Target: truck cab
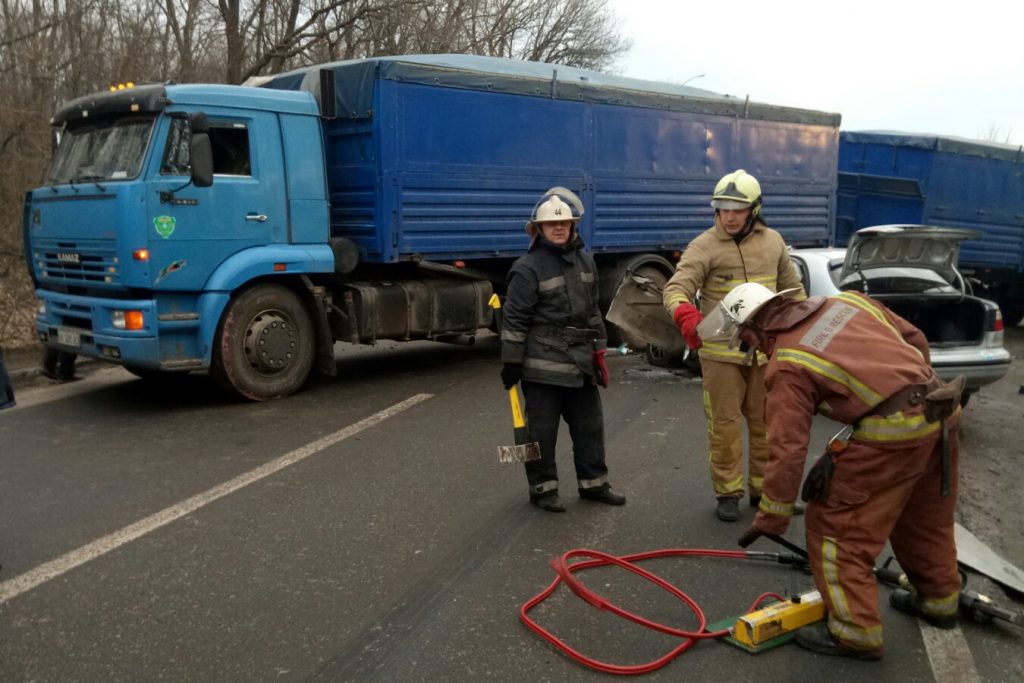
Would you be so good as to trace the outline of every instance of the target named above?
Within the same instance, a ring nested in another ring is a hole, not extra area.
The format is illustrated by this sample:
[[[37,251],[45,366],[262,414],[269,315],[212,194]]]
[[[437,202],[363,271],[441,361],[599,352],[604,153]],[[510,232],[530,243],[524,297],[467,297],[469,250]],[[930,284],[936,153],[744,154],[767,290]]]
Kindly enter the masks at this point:
[[[37,289],[37,332],[43,344],[76,354],[116,361],[137,374],[209,368],[225,372],[227,349],[215,349],[228,305],[243,286],[272,281],[293,293],[300,310],[291,315],[310,317],[309,289],[303,286],[302,275],[333,272],[333,256],[328,244],[328,209],[318,105],[311,94],[218,85],[144,85],[76,99],[59,109],[52,122],[58,143],[45,185],[27,193],[25,203],[26,258]],[[288,314],[272,314],[258,330],[277,352],[238,349],[239,359],[266,375],[282,375],[293,363],[286,350],[302,330],[312,339],[310,321],[288,319]]]

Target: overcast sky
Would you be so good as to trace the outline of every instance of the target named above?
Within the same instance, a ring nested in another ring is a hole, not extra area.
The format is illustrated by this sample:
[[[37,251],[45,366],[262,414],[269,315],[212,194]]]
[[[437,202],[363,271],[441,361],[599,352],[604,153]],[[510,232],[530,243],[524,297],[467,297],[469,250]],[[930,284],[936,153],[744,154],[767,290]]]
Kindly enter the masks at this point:
[[[695,76],[690,85],[761,102],[841,113],[843,130],[892,130],[940,134],[1024,144],[1024,3],[1019,0],[973,0],[967,3],[914,0],[861,0],[847,3],[834,0],[724,0],[697,2],[693,0],[608,0],[608,8],[618,17],[621,34],[632,41],[632,49],[616,63],[615,71],[623,76],[682,83]]]

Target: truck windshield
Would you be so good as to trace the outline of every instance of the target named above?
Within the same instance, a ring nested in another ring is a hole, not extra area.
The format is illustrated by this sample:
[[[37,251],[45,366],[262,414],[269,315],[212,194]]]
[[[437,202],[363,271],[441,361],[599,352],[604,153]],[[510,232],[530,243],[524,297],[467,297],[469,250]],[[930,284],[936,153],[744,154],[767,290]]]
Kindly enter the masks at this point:
[[[94,120],[77,121],[69,124],[62,134],[47,180],[51,184],[131,179],[139,174],[155,119],[154,115],[142,115],[127,118],[110,117]]]

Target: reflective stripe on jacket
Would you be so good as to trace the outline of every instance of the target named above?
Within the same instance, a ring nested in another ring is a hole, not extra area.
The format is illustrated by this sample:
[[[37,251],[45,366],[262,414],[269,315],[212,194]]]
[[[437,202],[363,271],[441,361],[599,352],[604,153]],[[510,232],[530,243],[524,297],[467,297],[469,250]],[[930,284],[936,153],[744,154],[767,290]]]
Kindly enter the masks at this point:
[[[939,431],[939,422],[929,423],[923,418],[923,404],[885,415],[872,415],[871,409],[908,386],[927,383],[934,375],[927,359],[927,342],[922,332],[878,302],[854,292],[830,297],[818,310],[788,330],[779,333],[766,372],[767,399],[766,410],[771,457],[765,479],[762,507],[789,507],[796,498],[803,474],[813,416],[816,411],[840,422],[859,425],[852,438],[886,447],[927,437]]]
[[[738,243],[717,223],[690,242],[677,264],[675,272],[664,288],[663,303],[671,315],[680,303],[693,303],[699,290],[701,313],[706,316],[735,286],[747,282],[754,282],[764,285],[773,291],[802,286],[781,234],[756,220],[752,231]],[[737,349],[729,349],[726,338],[704,339],[700,354],[708,359],[743,364],[747,355]],[[797,300],[806,297],[798,293]]]
[[[592,257],[583,251],[583,241],[575,233],[566,247],[557,247],[541,237],[535,239],[526,255],[517,260],[510,270],[506,299],[503,307],[502,346],[502,362],[523,364],[523,380],[570,387],[583,387],[585,375],[593,375],[592,352],[606,347],[607,334],[599,307],[598,272]],[[561,332],[569,327],[594,332],[585,334]]]

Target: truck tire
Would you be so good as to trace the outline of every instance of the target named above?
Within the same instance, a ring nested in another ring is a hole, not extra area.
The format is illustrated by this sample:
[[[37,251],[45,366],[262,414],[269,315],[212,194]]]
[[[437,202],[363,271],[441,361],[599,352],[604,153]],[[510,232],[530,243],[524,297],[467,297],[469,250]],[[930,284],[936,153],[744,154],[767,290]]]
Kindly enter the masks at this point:
[[[298,296],[287,288],[272,284],[260,284],[245,291],[230,302],[223,316],[215,343],[210,371],[216,382],[230,393],[255,401],[271,400],[287,396],[298,390],[309,376],[314,360],[315,349],[314,328],[307,310]]]

